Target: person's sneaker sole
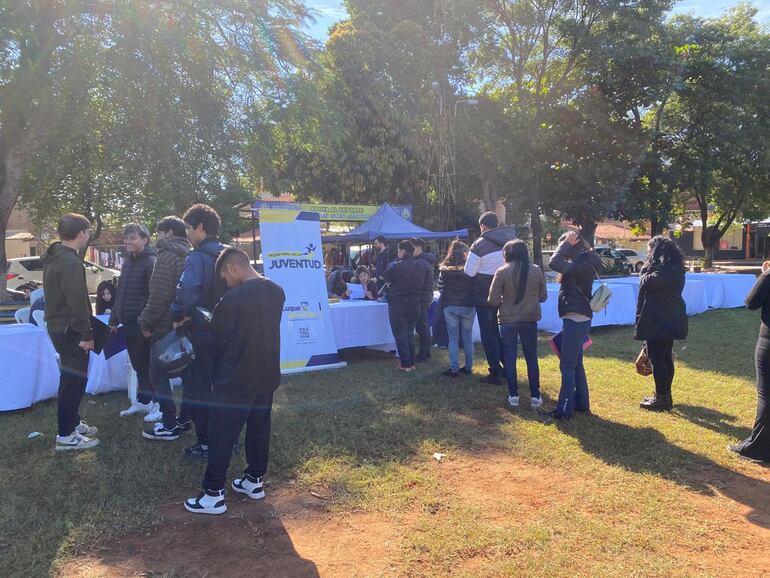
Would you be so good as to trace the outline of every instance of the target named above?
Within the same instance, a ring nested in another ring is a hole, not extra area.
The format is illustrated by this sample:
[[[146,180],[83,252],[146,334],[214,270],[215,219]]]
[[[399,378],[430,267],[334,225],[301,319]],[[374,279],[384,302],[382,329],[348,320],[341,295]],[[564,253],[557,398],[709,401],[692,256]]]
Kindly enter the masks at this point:
[[[91,449],[99,445],[99,439],[95,439],[87,443],[75,444],[71,445],[65,444],[56,444],[55,451],[63,452],[66,451],[75,451]]]
[[[226,504],[217,508],[199,509],[191,507],[185,501],[184,506],[187,511],[196,514],[204,514],[217,515],[225,513],[227,510],[227,506]]]
[[[243,494],[254,500],[259,500],[265,498],[265,494],[264,489],[259,492],[255,494],[244,488],[235,485],[235,481],[231,482],[231,487],[233,491]]]
[[[143,431],[142,434],[143,438],[156,441],[172,441],[176,440],[180,437],[179,434],[168,436],[160,436],[156,435],[151,432]]]

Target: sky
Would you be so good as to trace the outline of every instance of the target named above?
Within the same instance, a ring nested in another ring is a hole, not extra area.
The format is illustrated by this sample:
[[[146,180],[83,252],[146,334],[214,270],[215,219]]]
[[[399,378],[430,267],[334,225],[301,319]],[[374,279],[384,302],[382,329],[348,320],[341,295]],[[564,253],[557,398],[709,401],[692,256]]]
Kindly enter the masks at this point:
[[[346,17],[346,12],[342,0],[307,0],[307,5],[315,12],[317,21],[309,27],[309,32],[313,37],[323,41],[327,37],[329,27],[334,23]],[[691,13],[697,16],[706,17],[718,16],[727,9],[739,3],[739,0],[682,0],[675,5],[673,13]],[[753,0],[753,4],[759,11],[757,17],[761,22],[770,24],[770,0]],[[389,0],[381,0],[385,3]]]

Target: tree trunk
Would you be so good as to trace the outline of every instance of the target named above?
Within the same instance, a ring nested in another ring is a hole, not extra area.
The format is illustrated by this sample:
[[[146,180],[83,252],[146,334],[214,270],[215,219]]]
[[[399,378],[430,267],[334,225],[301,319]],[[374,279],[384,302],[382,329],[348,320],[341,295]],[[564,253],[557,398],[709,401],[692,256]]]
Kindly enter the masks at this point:
[[[658,214],[654,211],[650,216],[650,238],[654,237],[660,234]]]
[[[483,202],[485,211],[496,212],[497,204],[497,194],[496,189],[491,179],[482,177],[482,196],[483,194],[482,202]]]
[[[715,254],[717,250],[721,236],[719,229],[713,226],[705,227],[704,228],[701,235],[701,238],[704,249],[704,254],[703,267],[706,269],[710,269],[713,265]]]
[[[23,154],[19,147],[9,144],[3,151],[3,156],[2,160],[4,175],[0,189],[0,238],[1,242],[0,247],[0,300],[7,298],[7,280],[6,276],[8,266],[6,258],[5,240],[8,222],[19,195],[23,171]]]
[[[597,226],[597,222],[593,221],[586,221],[580,223],[581,227],[581,234],[582,238],[586,241],[593,247],[595,244],[595,234]]]

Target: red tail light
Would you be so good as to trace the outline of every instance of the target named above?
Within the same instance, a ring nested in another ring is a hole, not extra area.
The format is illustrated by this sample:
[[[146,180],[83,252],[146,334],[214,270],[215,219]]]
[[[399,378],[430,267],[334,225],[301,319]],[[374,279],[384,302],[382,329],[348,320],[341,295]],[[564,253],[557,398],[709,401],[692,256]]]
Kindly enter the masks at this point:
[[[12,274],[8,273],[10,274],[6,274],[6,281],[11,280],[19,276],[17,275],[19,274]]]

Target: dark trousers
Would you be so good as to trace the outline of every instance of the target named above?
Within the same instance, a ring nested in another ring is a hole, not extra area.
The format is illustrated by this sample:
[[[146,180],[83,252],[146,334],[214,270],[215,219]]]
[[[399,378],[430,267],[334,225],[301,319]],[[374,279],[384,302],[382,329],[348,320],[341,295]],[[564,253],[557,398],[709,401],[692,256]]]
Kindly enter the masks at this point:
[[[431,329],[428,320],[428,312],[431,302],[421,302],[419,314],[416,325],[416,330],[418,337],[418,341],[419,345],[417,353],[417,360],[424,360],[431,357]]]
[[[589,390],[583,362],[583,344],[590,331],[591,321],[579,322],[569,319],[564,319],[560,355],[560,367],[562,382],[556,409],[558,414],[569,417],[576,411],[588,412],[590,408]]]
[[[271,429],[272,393],[259,395],[244,399],[243,403],[236,403],[231,399],[223,399],[215,390],[210,422],[208,458],[202,488],[210,490],[224,490],[227,472],[233,452],[233,446],[237,441],[245,423],[246,432],[244,449],[247,463],[246,474],[252,478],[262,477],[266,472],[268,463]]]
[[[757,343],[755,351],[755,357],[757,388],[757,411],[756,418],[751,435],[740,444],[740,454],[751,458],[770,462],[770,339],[760,337]]]
[[[675,372],[672,351],[673,353],[673,340],[650,340],[645,342],[649,359],[652,367],[656,391],[656,395],[670,395]]]
[[[510,323],[501,323],[500,327],[503,344],[504,368],[510,396],[518,396],[517,371],[516,367],[518,343],[520,339],[527,367],[527,371],[531,398],[540,398],[540,384],[539,367],[537,353],[537,322],[512,322]]]
[[[503,375],[502,358],[503,345],[497,318],[498,314],[498,308],[489,306],[476,306],[476,312],[478,320],[481,340],[488,364],[488,370],[490,374],[500,377]]]
[[[208,329],[194,328],[190,332],[190,337],[196,356],[187,368],[183,378],[184,394],[189,401],[189,408],[190,416],[195,427],[198,443],[208,445],[209,419],[209,408],[212,392],[213,366],[213,337]]]
[[[173,392],[167,374],[158,367],[154,360],[154,355],[151,355],[150,370],[150,377],[155,395],[160,407],[163,417],[163,424],[168,430],[176,426],[176,408],[173,396]],[[151,339],[151,351],[157,342],[164,335],[154,335]]]
[[[150,375],[150,362],[151,342],[149,338],[145,338],[138,323],[134,322],[124,324],[125,330],[127,349],[130,361],[133,368],[137,375],[137,400],[141,403],[146,404],[152,402],[155,398],[155,394]]]
[[[410,367],[414,366],[416,357],[414,335],[415,329],[420,312],[420,303],[410,304],[389,303],[388,309],[391,328],[396,344],[398,354],[400,361],[401,367]]]
[[[61,366],[60,381],[58,393],[58,436],[67,436],[71,435],[80,421],[79,408],[87,383],[89,352],[85,351],[78,346],[80,335],[69,329],[65,334],[50,333],[51,339],[56,350],[60,357]]]

